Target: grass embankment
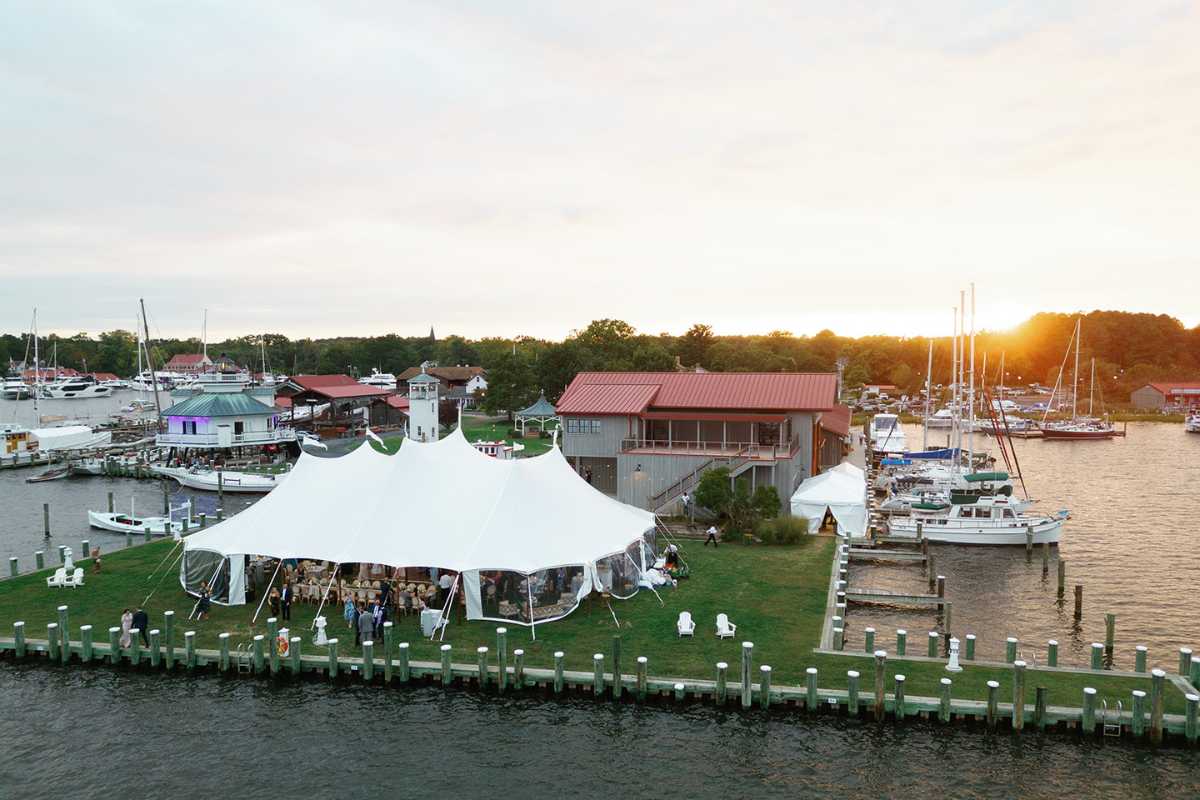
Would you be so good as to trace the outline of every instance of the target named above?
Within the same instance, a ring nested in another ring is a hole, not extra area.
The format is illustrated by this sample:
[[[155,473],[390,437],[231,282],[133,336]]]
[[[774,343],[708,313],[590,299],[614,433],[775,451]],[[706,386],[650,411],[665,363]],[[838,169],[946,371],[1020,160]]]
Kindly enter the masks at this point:
[[[494,441],[503,440],[509,444],[520,443],[525,447],[519,454],[526,456],[538,455],[550,451],[552,440],[535,437],[525,438],[512,438],[506,436],[507,431],[515,426],[506,422],[484,422],[472,421],[472,417],[465,417],[463,427],[464,436],[470,443],[477,440]],[[396,453],[403,441],[403,437],[397,436],[385,440],[382,447],[377,443],[372,446],[390,454]],[[449,431],[442,431],[442,438],[449,435]]]
[[[846,670],[859,670],[864,693],[874,691],[873,659],[816,654],[824,619],[834,539],[817,538],[795,547],[703,547],[700,542],[683,542],[683,555],[694,577],[658,590],[665,605],[649,590],[613,605],[620,628],[597,597],[563,620],[537,626],[535,641],[527,627],[508,624],[508,649],[524,648],[528,667],[552,668],[554,651],[564,651],[566,670],[591,671],[593,653],[605,653],[611,670],[612,636],[621,635],[624,672],[633,673],[637,656],[647,656],[651,676],[712,679],[717,661],[731,663],[731,680],[740,680],[741,641],[755,642],[754,663],[772,665],[775,686],[802,686],[807,667],[818,667],[822,689],[844,689]],[[45,638],[46,624],[57,621],[57,606],[68,604],[72,639],[77,641],[81,624],[93,624],[97,643],[107,641],[107,627],[119,625],[122,611],[144,601],[152,626],[163,629],[163,611],[175,610],[175,644],[182,649],[184,631],[195,630],[199,648],[218,649],[218,633],[230,632],[231,647],[249,646],[254,633],[266,633],[266,609],[252,627],[255,606],[229,607],[213,605],[210,620],[186,620],[195,602],[181,590],[172,542],[159,541],[105,556],[101,574],[90,574],[90,562],[80,562],[87,570],[86,585],[75,590],[46,588],[47,571],[0,581],[0,630],[10,637],[13,621],[24,620],[29,638]],[[476,646],[495,648],[497,622],[451,620],[443,641],[428,642],[422,638],[416,616],[400,617],[395,630],[395,643],[408,641],[413,660],[438,661],[440,644],[451,643],[456,663],[473,663]],[[1032,706],[1034,686],[1046,685],[1050,705],[1081,706],[1084,686],[1093,686],[1112,709],[1119,699],[1128,709],[1132,689],[1150,690],[1148,678],[1071,675],[1067,673],[1032,672],[1027,675],[1027,703]],[[1012,670],[964,663],[964,671],[953,676],[955,698],[986,699],[988,679],[1000,681],[1000,702],[1011,702]],[[938,697],[940,679],[949,675],[941,664],[888,660],[888,690],[892,691],[894,674],[906,674],[908,696]],[[294,604],[289,630],[303,638],[302,653],[316,655],[326,651],[312,645],[311,625],[317,606]],[[342,655],[359,655],[340,608],[325,608],[329,636],[340,638]],[[716,614],[725,612],[737,627],[736,637],[722,640],[715,635]],[[675,624],[681,611],[690,611],[697,625],[694,637],[678,637]],[[1165,711],[1183,714],[1183,694],[1170,686],[1165,693]]]

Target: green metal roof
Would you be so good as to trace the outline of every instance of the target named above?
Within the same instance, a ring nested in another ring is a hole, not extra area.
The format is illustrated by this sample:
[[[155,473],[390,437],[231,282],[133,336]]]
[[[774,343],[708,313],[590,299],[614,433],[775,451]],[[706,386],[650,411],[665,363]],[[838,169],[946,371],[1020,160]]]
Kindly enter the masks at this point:
[[[542,393],[537,401],[531,406],[515,413],[518,416],[525,416],[529,417],[540,416],[552,416],[556,414],[556,408],[548,402]]]
[[[269,407],[247,395],[238,393],[201,393],[190,399],[164,410],[160,415],[164,417],[204,417],[263,416],[279,413],[280,409]]]

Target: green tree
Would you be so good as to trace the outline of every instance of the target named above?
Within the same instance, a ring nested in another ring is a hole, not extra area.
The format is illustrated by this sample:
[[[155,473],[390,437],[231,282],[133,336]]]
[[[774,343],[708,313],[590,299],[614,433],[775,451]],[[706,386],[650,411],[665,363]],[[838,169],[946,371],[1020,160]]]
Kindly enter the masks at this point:
[[[482,404],[486,414],[505,412],[511,421],[513,412],[531,405],[537,398],[538,392],[533,371],[522,356],[510,353],[498,357],[487,375],[488,387]]]
[[[438,344],[437,351],[437,360],[440,366],[477,366],[480,360],[478,350],[471,345],[461,336],[450,336]]]
[[[760,485],[751,494],[746,478],[738,478],[731,483],[729,468],[722,467],[705,471],[695,490],[695,500],[698,505],[728,519],[727,533],[742,534],[751,532],[759,520],[772,518],[778,515],[782,507],[777,488],[773,485]]]
[[[566,388],[579,372],[584,370],[579,343],[573,340],[569,340],[560,344],[550,344],[543,351],[537,366],[537,374],[538,382],[550,403],[556,404]]]
[[[708,369],[708,351],[714,340],[711,326],[697,323],[692,326],[678,341],[676,347],[676,352],[679,356],[681,364],[686,368],[691,369],[698,363]]]

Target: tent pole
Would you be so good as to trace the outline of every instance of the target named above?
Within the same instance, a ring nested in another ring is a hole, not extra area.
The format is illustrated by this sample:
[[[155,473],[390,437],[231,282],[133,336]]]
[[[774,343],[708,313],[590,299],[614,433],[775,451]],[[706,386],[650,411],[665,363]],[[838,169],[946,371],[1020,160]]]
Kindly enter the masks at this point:
[[[439,626],[441,629],[441,637],[438,641],[443,641],[446,627],[448,627],[449,615],[448,611],[452,604],[456,598],[458,589],[458,578],[456,578],[447,597],[446,603],[439,616]]]
[[[223,568],[227,559],[223,558],[220,562],[217,569],[210,580],[216,581],[215,579]],[[189,615],[187,620],[191,620],[194,615],[196,615],[200,601],[199,596],[197,601]]]
[[[532,575],[526,572],[527,603],[529,610],[531,629],[531,639],[536,642],[536,626],[532,601],[533,593]]]
[[[251,621],[252,626],[256,620],[267,597],[267,592],[263,592],[263,597]],[[281,567],[282,567],[283,560],[282,558],[278,560],[278,564],[275,572],[267,585],[267,590],[271,587]]]
[[[326,587],[325,591],[321,593],[321,597],[317,611],[312,625],[309,626],[311,631],[315,626],[315,621],[316,617],[319,617],[324,605],[330,587],[332,586],[333,576],[340,574],[341,563],[338,563],[335,569],[331,570],[331,578],[330,582]],[[318,588],[320,584],[318,580]]]

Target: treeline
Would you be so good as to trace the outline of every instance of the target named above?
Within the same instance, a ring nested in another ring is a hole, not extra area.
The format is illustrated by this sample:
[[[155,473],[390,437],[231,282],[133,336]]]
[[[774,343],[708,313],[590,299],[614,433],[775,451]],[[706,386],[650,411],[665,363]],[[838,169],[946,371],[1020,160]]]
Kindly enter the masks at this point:
[[[708,325],[696,324],[682,336],[640,334],[623,320],[596,320],[559,343],[531,338],[402,337],[391,334],[379,337],[293,340],[278,334],[252,335],[208,345],[210,358],[225,354],[244,367],[286,374],[336,373],[369,374],[372,368],[396,374],[429,360],[446,365],[478,365],[489,369],[489,407],[514,408],[543,391],[553,403],[579,371],[672,371],[678,365],[720,372],[834,372],[841,366],[848,389],[867,383],[894,384],[901,393],[914,393],[924,385],[930,340],[879,335],[850,339],[826,330],[810,337],[779,331],[753,336],[718,336]],[[1113,402],[1127,401],[1132,389],[1153,380],[1200,380],[1200,328],[1188,329],[1171,316],[1095,310],[1082,318],[1081,371],[1086,382],[1093,357],[1098,388]],[[1065,358],[1078,315],[1039,313],[1011,331],[978,333],[975,344],[977,372],[981,374],[986,353],[988,383],[997,384],[1002,355],[1006,385],[1053,384],[1064,361],[1071,372],[1075,357]],[[56,351],[58,365],[128,377],[137,371],[136,336],[119,329],[98,336],[46,337],[41,343],[42,363],[47,366]],[[951,336],[933,340],[933,383],[949,383],[952,358]],[[197,353],[203,348],[197,339],[155,341],[151,347],[159,369],[177,353]],[[26,359],[26,336],[0,335],[0,364]]]

